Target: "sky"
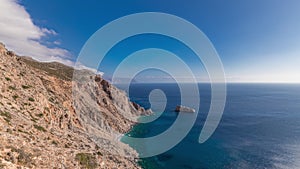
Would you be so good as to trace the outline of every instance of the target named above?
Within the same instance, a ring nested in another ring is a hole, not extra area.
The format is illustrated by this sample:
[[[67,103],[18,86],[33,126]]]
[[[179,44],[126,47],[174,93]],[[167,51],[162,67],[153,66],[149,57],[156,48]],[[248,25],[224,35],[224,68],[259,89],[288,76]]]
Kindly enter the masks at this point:
[[[154,0],[150,1],[132,0],[98,0],[88,1],[34,0],[0,0],[0,39],[10,50],[14,50],[17,54],[30,56],[41,61],[58,61],[73,66],[81,49],[90,36],[103,26],[112,21],[126,15],[142,12],[162,12],[178,16],[196,25],[209,39],[216,49],[223,64],[227,82],[267,82],[300,83],[300,1],[296,0],[285,1],[281,0],[247,0],[243,1],[237,0],[226,1],[222,0],[203,1],[199,0],[186,1],[182,0]],[[134,51],[149,47],[162,48],[174,52],[188,64],[199,81],[208,79],[204,67],[193,59],[194,53],[182,43],[168,37],[153,35],[144,35],[129,38],[119,43],[108,53],[99,68],[109,79],[113,74],[114,70],[123,59]],[[156,70],[151,70],[138,75],[141,81],[150,81],[154,79],[161,81],[170,79],[170,75]],[[172,67],[172,62],[167,63]]]

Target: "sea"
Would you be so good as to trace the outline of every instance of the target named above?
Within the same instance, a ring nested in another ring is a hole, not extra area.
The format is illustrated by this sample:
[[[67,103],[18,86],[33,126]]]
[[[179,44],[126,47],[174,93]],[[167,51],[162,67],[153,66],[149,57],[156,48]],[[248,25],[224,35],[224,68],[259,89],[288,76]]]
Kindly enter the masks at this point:
[[[212,136],[205,142],[201,144],[198,141],[199,135],[207,116],[211,102],[211,84],[198,84],[200,96],[200,106],[195,124],[188,134],[179,144],[162,154],[151,157],[139,159],[139,165],[145,169],[270,169],[300,169],[300,84],[227,84],[227,98],[224,112],[220,123]],[[149,95],[152,90],[159,89],[164,92],[167,100],[166,107],[161,116],[153,122],[137,124],[127,135],[133,137],[145,138],[157,135],[163,132],[169,128],[177,118],[178,113],[174,111],[175,107],[181,103],[180,91],[177,84],[161,84],[131,84],[128,90],[121,85],[116,85],[120,88],[126,90],[131,100],[147,108],[151,107],[149,99]],[[125,139],[120,139],[134,148],[134,145]]]

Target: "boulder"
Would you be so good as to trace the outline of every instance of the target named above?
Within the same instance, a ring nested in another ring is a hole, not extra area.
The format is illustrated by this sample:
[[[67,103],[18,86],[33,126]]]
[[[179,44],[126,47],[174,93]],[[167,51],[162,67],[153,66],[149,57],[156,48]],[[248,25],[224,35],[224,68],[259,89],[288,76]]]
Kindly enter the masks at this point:
[[[188,107],[180,105],[178,105],[177,107],[176,105],[175,112],[184,112],[195,113],[195,109]]]

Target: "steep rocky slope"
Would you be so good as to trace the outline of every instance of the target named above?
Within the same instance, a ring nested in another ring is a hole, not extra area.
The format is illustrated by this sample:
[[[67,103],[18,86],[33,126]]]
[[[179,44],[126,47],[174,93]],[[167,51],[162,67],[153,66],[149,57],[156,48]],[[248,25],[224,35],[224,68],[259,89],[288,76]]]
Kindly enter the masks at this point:
[[[123,91],[117,89],[99,76],[94,75],[87,71],[81,71],[82,75],[88,81],[72,81],[73,68],[57,63],[40,63],[28,58],[16,56],[14,53],[6,50],[4,45],[0,44],[0,117],[0,168],[118,168],[140,168],[136,164],[135,160],[137,156],[136,152],[127,145],[118,141],[119,135],[129,130],[134,123],[134,118],[140,115],[150,113],[137,105],[130,102]]]

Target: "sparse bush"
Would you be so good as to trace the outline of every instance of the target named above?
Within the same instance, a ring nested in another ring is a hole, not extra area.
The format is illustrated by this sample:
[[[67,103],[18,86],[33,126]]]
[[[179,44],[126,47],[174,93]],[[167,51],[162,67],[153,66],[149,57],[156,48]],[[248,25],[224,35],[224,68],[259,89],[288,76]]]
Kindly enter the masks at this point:
[[[10,123],[10,120],[12,119],[6,118],[3,119],[8,123]]]
[[[58,143],[57,142],[53,140],[51,143],[54,145],[58,145]]]
[[[11,114],[8,112],[4,112],[0,111],[0,115],[4,117],[2,118],[8,123],[10,123],[11,118]]]
[[[18,149],[18,152],[19,154],[17,158],[19,163],[26,165],[29,165],[31,163],[32,159],[31,158],[31,154],[25,153],[24,150],[20,149]]]
[[[51,112],[49,111],[51,110],[47,107],[44,107],[45,111]]]
[[[38,113],[40,114],[36,114],[36,116],[41,118],[42,116],[43,118],[43,113]]]
[[[24,103],[24,106],[31,106],[31,104],[29,103]]]
[[[24,85],[22,85],[23,90],[24,89],[28,89],[32,87],[33,86],[28,85],[30,86]]]
[[[15,90],[17,89],[13,86],[12,86],[7,87],[11,90]]]
[[[10,81],[12,80],[8,77],[6,77],[4,78],[8,81]]]
[[[12,134],[12,130],[9,128],[5,131],[7,132],[11,134]]]
[[[93,154],[87,153],[78,153],[77,155],[76,153],[75,160],[79,162],[82,167],[88,169],[93,169],[97,168],[97,164],[95,156],[91,155]]]
[[[29,135],[31,134],[26,131],[24,131],[20,129],[18,129],[18,132],[24,133]]]
[[[11,114],[8,112],[4,112],[0,111],[0,115],[8,118],[11,118]]]
[[[51,97],[48,99],[48,100],[53,103],[55,102],[55,99]]]
[[[34,128],[35,128],[40,131],[46,132],[46,129],[41,126],[34,124]]]
[[[12,96],[15,101],[18,97],[18,95],[14,95]]]
[[[26,166],[30,166],[30,165],[32,162],[32,155],[28,153],[27,153],[22,149],[18,149],[14,147],[7,147],[10,148],[12,152],[14,152],[18,153],[18,154],[17,158],[18,162],[19,163]]]
[[[34,98],[30,97],[28,100],[32,102],[36,101],[35,100]]]

